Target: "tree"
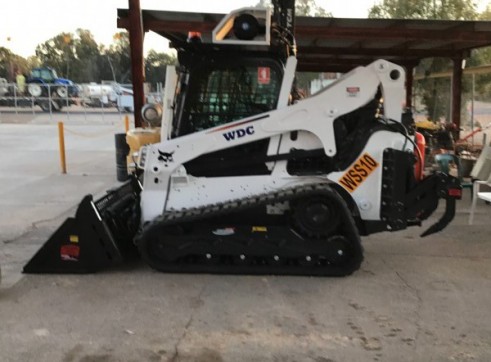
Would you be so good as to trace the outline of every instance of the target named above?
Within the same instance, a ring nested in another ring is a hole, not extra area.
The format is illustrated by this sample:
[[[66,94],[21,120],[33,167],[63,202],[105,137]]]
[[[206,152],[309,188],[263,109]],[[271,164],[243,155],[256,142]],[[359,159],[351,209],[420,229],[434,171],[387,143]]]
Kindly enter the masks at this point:
[[[103,79],[113,79],[120,83],[127,83],[131,82],[131,61],[130,54],[129,33],[125,31],[117,32],[113,37],[113,42],[108,49],[103,49],[99,65],[101,68],[106,70],[101,73],[104,75]]]
[[[369,18],[388,18],[411,19],[429,19],[452,20],[469,20],[476,19],[478,15],[475,5],[472,0],[435,0],[431,1],[427,0],[384,0],[381,4],[372,6],[369,11]]]
[[[12,76],[13,71],[12,67],[13,67],[12,63],[13,59],[13,53],[8,49],[4,47],[0,47],[0,77],[10,79]]]
[[[99,48],[90,31],[83,29],[77,29],[75,33],[61,33],[36,47],[36,55],[39,59],[42,65],[54,68],[61,76],[72,79],[76,82],[85,82],[98,81],[99,77],[98,60],[101,56]]]
[[[472,0],[384,0],[381,4],[372,6],[369,11],[369,18],[425,19],[454,20],[475,20],[478,16],[476,6]],[[420,94],[429,116],[433,118],[437,118],[444,116],[449,120],[450,106],[450,82],[449,78],[440,78],[436,79],[427,77],[421,81],[416,83],[416,94]],[[436,58],[422,60],[417,68],[417,72],[426,76],[437,72],[452,70],[452,63],[450,59]],[[464,81],[463,85],[464,89],[467,85]]]
[[[316,4],[316,0],[297,0],[295,7],[295,16],[309,16],[330,17],[333,15],[320,6]],[[261,7],[272,8],[272,4],[271,0],[260,0],[254,7]]]
[[[76,38],[73,45],[74,45],[76,56],[72,69],[72,78],[78,82],[91,82],[100,80],[100,74],[98,66],[98,62],[101,55],[98,44],[96,42],[92,34],[89,30],[81,29],[76,29]]]
[[[297,0],[295,8],[295,14],[298,16],[302,16],[323,17],[332,17],[332,14],[320,6],[317,5],[315,0]]]
[[[151,84],[164,83],[165,79],[166,69],[167,65],[174,65],[177,63],[177,59],[175,55],[164,53],[159,53],[154,50],[150,50],[147,55],[145,62],[145,67],[146,81]]]
[[[0,77],[8,79],[8,81],[13,82],[15,81],[15,76],[16,72],[20,72],[24,74],[28,72],[31,67],[32,59],[26,59],[16,54],[12,53],[12,51],[4,47],[0,47]]]
[[[0,47],[0,77],[6,78],[10,81],[15,81],[15,72],[19,71],[26,74],[33,68],[43,66],[51,67],[56,70],[59,76],[68,78],[78,83],[99,82],[103,80],[111,80],[123,83],[131,83],[131,62],[130,57],[129,34],[125,31],[117,33],[113,36],[113,43],[108,46],[98,45],[90,31],[85,29],[78,29],[73,33],[63,32],[36,46],[36,55],[26,59],[13,53],[5,47]],[[177,60],[175,55],[157,52],[151,49],[145,60],[145,68],[148,81],[154,84],[165,81],[165,67],[169,64],[176,64]]]
[[[36,54],[43,66],[48,66],[54,68],[60,76],[66,77],[70,77],[70,66],[73,66],[76,55],[73,45],[73,41],[74,35],[71,33],[67,33],[63,32],[48,40],[36,47]]]
[[[486,8],[479,16],[479,20],[491,20],[491,4],[488,4]]]

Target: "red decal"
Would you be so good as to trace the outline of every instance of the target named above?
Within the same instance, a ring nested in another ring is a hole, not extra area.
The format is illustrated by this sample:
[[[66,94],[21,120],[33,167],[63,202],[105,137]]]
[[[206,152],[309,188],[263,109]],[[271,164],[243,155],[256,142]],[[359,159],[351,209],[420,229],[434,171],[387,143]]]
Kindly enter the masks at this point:
[[[360,91],[360,87],[347,87],[346,90],[349,96],[357,96],[357,95]]]
[[[78,245],[62,245],[60,249],[60,256],[62,260],[67,261],[77,261],[79,260],[80,248]]]
[[[268,67],[258,67],[258,84],[269,84],[270,82],[270,68]]]

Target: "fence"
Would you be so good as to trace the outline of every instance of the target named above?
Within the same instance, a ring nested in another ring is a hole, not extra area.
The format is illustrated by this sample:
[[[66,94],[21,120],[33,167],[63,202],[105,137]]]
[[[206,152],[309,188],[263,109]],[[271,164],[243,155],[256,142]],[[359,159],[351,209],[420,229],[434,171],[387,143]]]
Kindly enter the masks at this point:
[[[86,116],[96,114],[104,115],[110,113],[116,113],[120,115],[133,112],[133,93],[131,87],[114,83],[104,84],[98,84],[94,83],[78,85],[70,84],[52,84],[30,83],[20,87],[14,83],[8,83],[0,77],[0,116],[9,114],[30,113],[34,115],[38,113],[47,113],[53,120],[53,114],[66,113],[68,118],[71,114],[82,114]],[[162,87],[157,85],[158,92],[153,93],[147,92],[147,102],[157,103],[162,101]]]

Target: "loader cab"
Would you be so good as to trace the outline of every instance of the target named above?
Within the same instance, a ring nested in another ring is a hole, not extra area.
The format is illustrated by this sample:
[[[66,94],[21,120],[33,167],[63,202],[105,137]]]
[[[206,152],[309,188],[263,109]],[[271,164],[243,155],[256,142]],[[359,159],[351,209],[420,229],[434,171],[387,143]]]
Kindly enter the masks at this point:
[[[190,46],[184,50],[178,51],[178,78],[173,107],[171,139],[194,133],[273,110],[277,108],[285,67],[283,59],[268,49],[248,48],[228,45],[200,44],[196,47]],[[270,173],[263,161],[243,167],[239,160],[264,158],[268,150],[269,138],[203,155],[184,164],[189,174],[199,177],[257,175]],[[205,166],[211,164],[215,167]]]
[[[212,39],[206,37],[202,39],[190,34],[200,34],[190,31],[186,42],[180,41],[173,43],[178,55],[178,76],[172,109],[170,138],[176,138],[233,122],[277,109],[280,95],[284,101],[288,92],[282,89],[286,69],[289,55],[294,54],[293,47],[294,41],[287,36],[277,36],[283,32],[275,22],[276,35],[272,35],[271,13],[268,9],[244,8],[232,12],[225,16],[212,32]],[[207,177],[263,175],[272,173],[264,160],[268,153],[270,139],[263,139],[222,150],[204,154],[184,164],[188,174],[198,177]]]
[[[203,46],[198,50],[186,51],[179,54],[178,83],[174,104],[173,130],[172,137],[177,137],[224,124],[258,114],[270,111],[276,108],[283,76],[283,63],[267,52],[248,52],[238,48],[228,47]]]

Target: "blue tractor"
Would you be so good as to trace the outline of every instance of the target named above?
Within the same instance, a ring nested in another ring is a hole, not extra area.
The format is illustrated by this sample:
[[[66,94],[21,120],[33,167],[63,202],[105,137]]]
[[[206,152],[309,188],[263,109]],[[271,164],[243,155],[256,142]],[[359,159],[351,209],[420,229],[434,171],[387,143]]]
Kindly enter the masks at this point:
[[[73,81],[58,77],[56,71],[49,67],[41,67],[39,68],[34,68],[27,79],[27,87],[29,94],[33,97],[38,98],[37,103],[44,109],[50,107],[49,102],[51,99],[51,107],[58,111],[64,105],[70,105],[70,98],[78,96],[78,88]]]

